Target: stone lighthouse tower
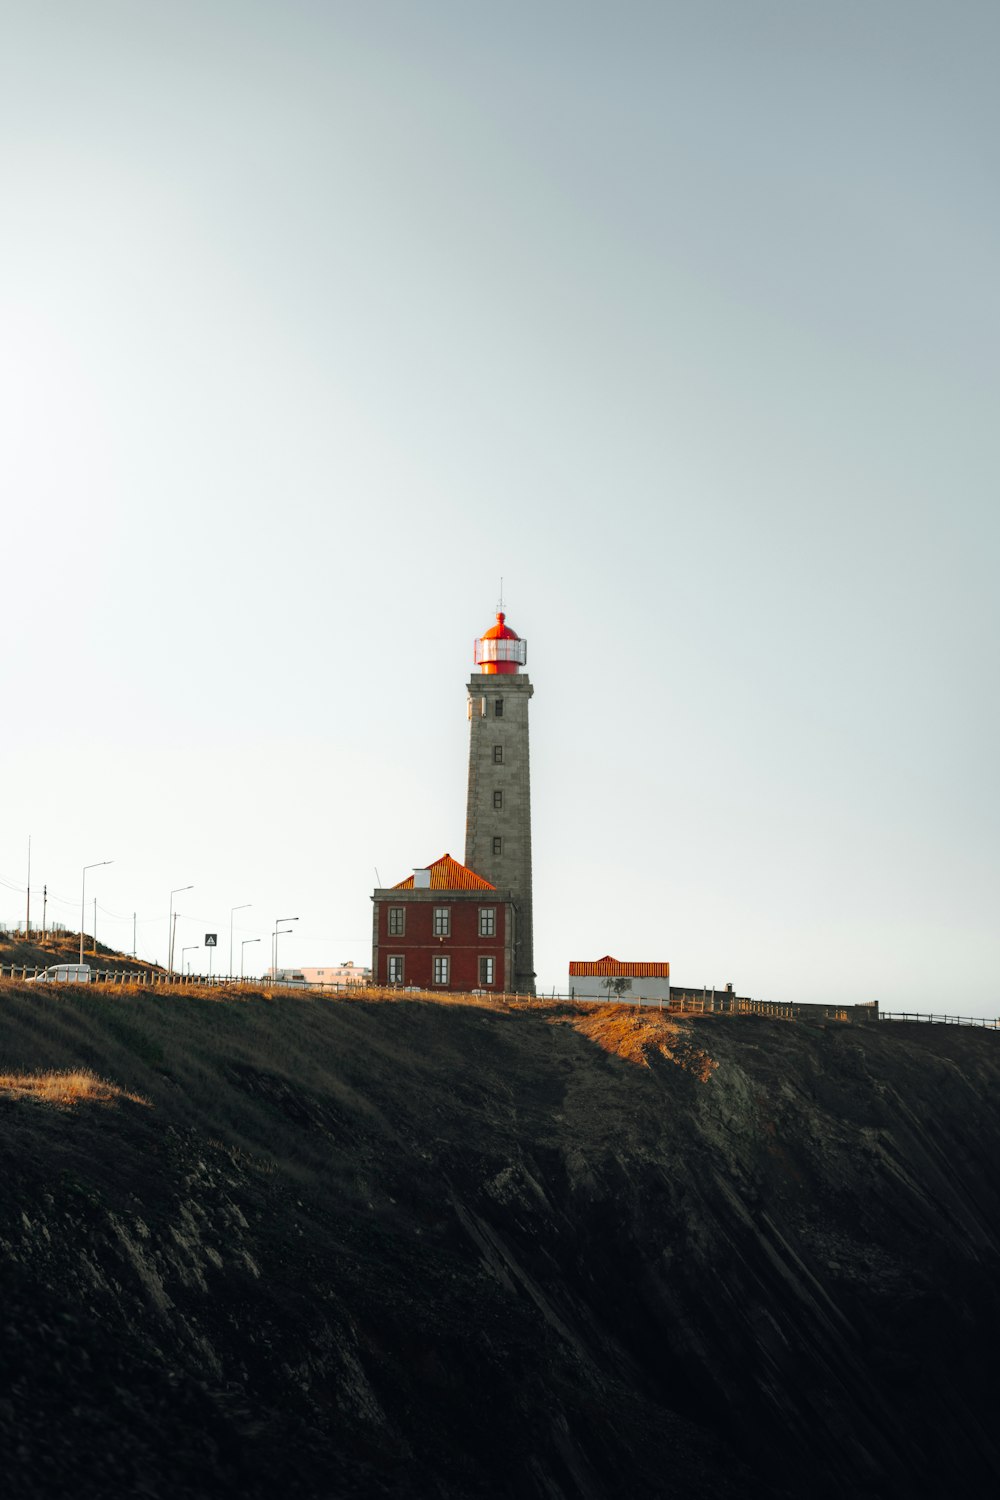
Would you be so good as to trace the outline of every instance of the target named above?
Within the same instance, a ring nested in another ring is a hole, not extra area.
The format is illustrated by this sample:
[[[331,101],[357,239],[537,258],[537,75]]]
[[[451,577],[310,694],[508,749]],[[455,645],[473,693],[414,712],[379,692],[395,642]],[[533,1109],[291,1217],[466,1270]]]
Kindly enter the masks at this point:
[[[519,669],[526,663],[526,642],[506,625],[504,612],[497,613],[495,625],[474,642],[475,670],[469,682],[470,745],[465,864],[509,895],[515,909],[514,980],[518,992],[534,993],[529,741],[528,709],[533,687]]]

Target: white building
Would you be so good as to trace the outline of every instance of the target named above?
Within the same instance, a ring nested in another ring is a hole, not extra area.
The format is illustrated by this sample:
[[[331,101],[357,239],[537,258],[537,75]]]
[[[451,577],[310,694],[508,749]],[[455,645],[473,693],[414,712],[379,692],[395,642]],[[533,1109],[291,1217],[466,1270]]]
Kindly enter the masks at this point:
[[[345,961],[340,964],[321,967],[305,967],[297,971],[309,984],[351,986],[371,984],[372,972],[370,968],[355,965],[352,961]]]
[[[346,961],[338,965],[328,965],[324,967],[306,967],[290,969],[278,969],[276,974],[271,970],[267,970],[264,977],[272,982],[284,984],[336,987],[362,986],[371,984],[372,972],[370,968],[358,966],[351,961]]]
[[[571,961],[569,965],[568,993],[571,997],[586,1000],[620,1001],[648,1004],[670,1003],[669,962],[624,962],[607,955],[596,961]]]

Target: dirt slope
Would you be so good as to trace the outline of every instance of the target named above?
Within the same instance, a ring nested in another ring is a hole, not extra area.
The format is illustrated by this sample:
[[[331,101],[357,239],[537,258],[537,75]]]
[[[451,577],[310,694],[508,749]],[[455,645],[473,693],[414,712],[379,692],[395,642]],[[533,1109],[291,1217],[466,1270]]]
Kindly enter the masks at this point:
[[[1000,1471],[990,1404],[999,1315],[1000,1037],[958,1028],[812,1028],[751,1017],[671,1020],[628,1012],[370,1002],[49,992],[3,984],[0,998],[0,1253],[3,1269],[0,1456],[8,1495],[541,1497],[993,1494]],[[115,1087],[33,1085],[26,1073],[90,1068]]]

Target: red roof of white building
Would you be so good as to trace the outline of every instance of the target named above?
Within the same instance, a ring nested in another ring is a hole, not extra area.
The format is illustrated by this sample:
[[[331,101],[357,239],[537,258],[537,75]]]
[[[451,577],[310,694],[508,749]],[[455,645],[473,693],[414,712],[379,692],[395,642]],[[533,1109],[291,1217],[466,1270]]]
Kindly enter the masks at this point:
[[[622,962],[608,955],[596,961],[569,961],[569,977],[592,977],[669,978],[670,966],[668,962]]]
[[[496,887],[470,869],[459,863],[446,853],[438,860],[426,867],[430,873],[430,889],[439,890],[459,890],[480,889],[494,891]],[[392,889],[414,889],[414,875],[410,876],[393,886]]]

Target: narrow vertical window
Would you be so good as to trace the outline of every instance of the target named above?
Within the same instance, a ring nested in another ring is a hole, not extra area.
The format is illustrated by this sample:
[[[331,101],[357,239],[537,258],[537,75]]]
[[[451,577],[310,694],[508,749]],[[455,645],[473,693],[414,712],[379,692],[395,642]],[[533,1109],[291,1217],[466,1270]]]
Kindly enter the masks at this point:
[[[440,985],[446,985],[449,981],[449,957],[442,955],[435,955],[433,963],[433,983]]]
[[[489,956],[482,956],[479,960],[479,983],[481,987],[492,986],[494,983],[494,958]]]
[[[500,698],[496,698],[494,701],[494,716],[499,717],[503,716],[504,699]]]
[[[501,764],[503,761],[503,746],[499,744],[495,744],[493,748],[493,760],[495,764]]]
[[[493,805],[495,809],[500,810],[503,806],[503,793],[502,789],[495,789],[493,792]]]
[[[502,854],[502,838],[499,836],[494,836],[492,840],[492,851],[494,855],[498,855]]]
[[[388,958],[388,982],[391,984],[403,983],[404,965],[404,960],[402,955],[390,955]]]
[[[405,907],[390,907],[388,917],[388,932],[390,936],[402,936],[405,932]]]
[[[479,908],[479,937],[495,937],[496,923],[496,909],[493,907]]]
[[[437,937],[450,936],[450,907],[434,907],[433,912],[433,935]]]

